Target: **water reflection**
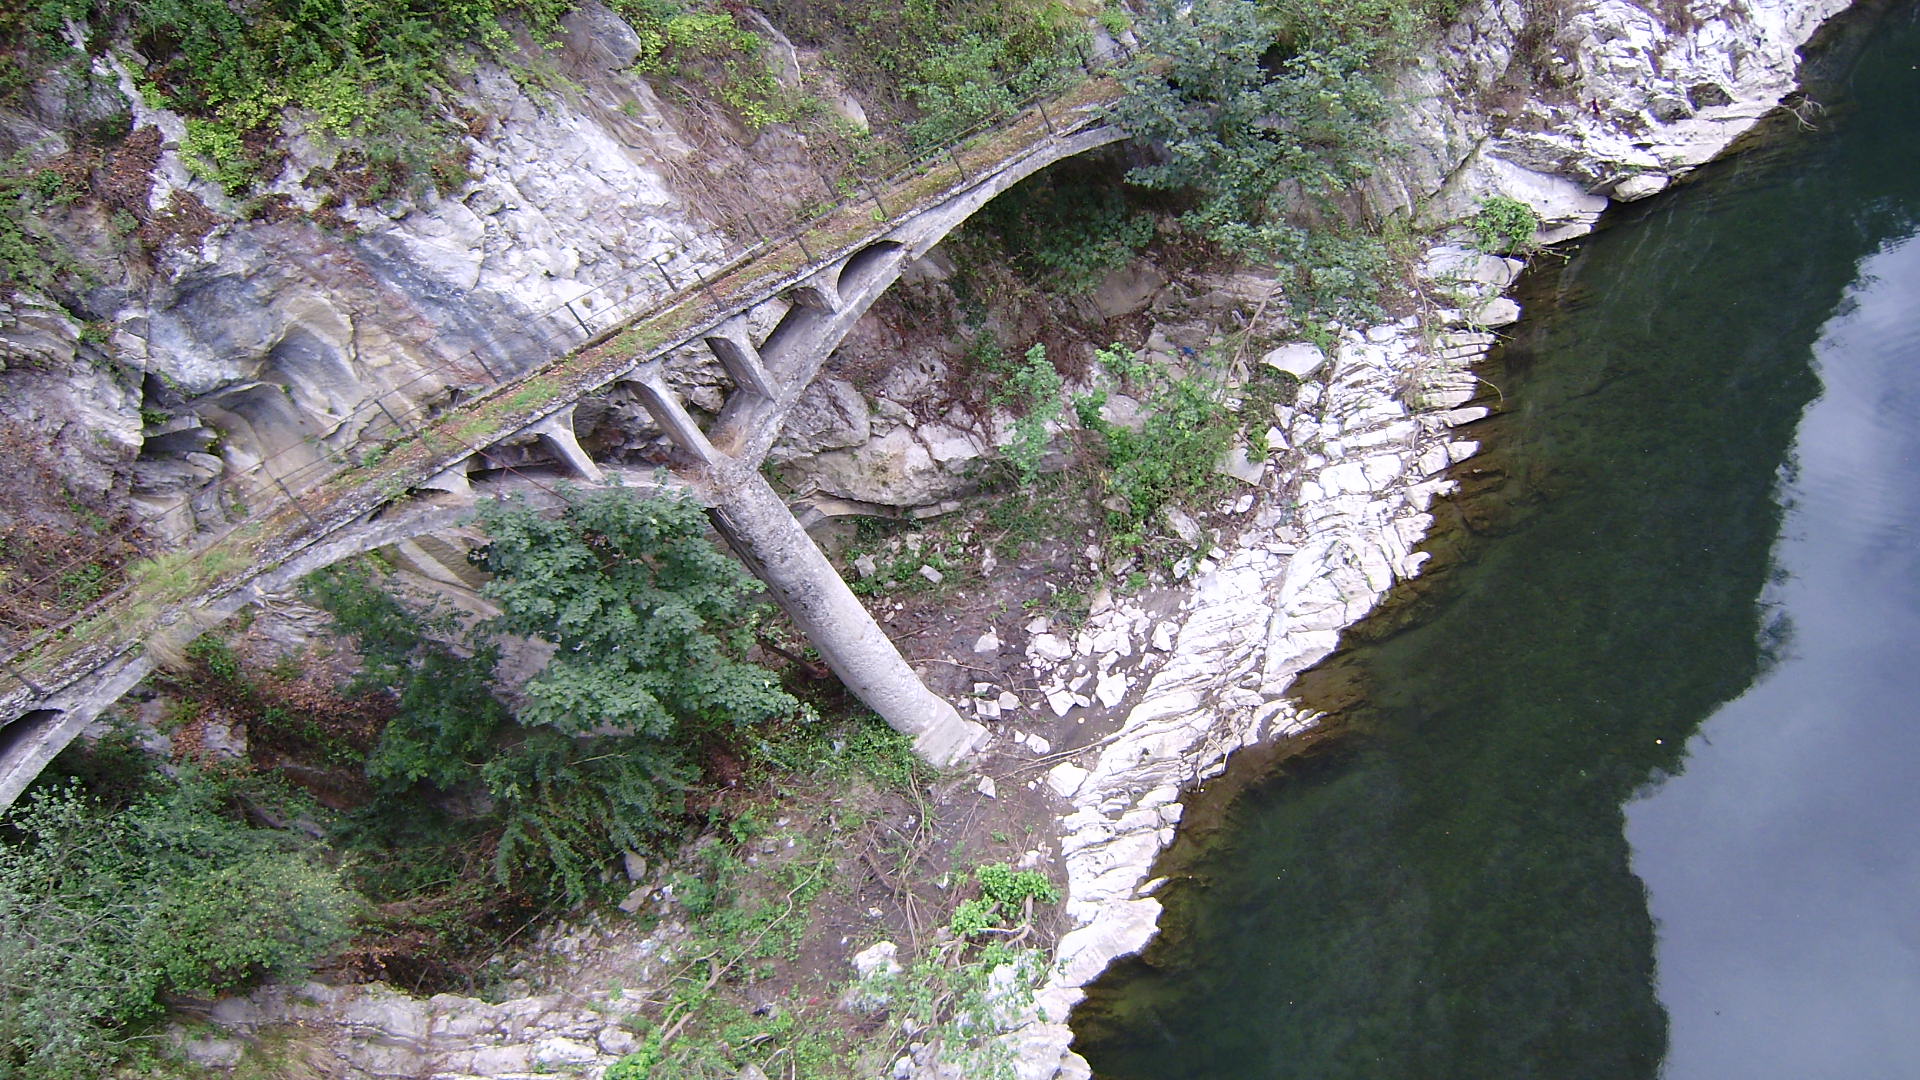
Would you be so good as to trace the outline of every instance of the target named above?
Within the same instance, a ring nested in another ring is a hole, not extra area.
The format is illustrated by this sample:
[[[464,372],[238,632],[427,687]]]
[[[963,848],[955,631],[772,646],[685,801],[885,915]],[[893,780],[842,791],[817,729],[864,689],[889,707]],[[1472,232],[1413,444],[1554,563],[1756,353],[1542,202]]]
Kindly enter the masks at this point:
[[[1692,784],[1706,757],[1681,758],[1700,722],[1778,661],[1777,685],[1829,628],[1820,611],[1782,598],[1821,584],[1784,557],[1792,577],[1768,587],[1783,512],[1775,499],[1802,412],[1818,391],[1813,343],[1843,302],[1862,256],[1910,230],[1920,193],[1914,150],[1920,115],[1919,35],[1909,14],[1883,29],[1855,74],[1856,104],[1838,86],[1824,94],[1834,123],[1779,154],[1747,156],[1632,214],[1531,284],[1530,320],[1493,377],[1510,409],[1490,436],[1497,450],[1471,467],[1470,559],[1439,583],[1442,599],[1418,626],[1346,657],[1369,691],[1362,732],[1337,752],[1294,764],[1233,804],[1221,839],[1168,894],[1170,933],[1147,960],[1114,973],[1074,1019],[1081,1050],[1111,1080],[1295,1077],[1627,1078],[1656,1076],[1669,1044],[1668,1015],[1654,993],[1655,928],[1641,880],[1631,871],[1622,805],[1654,777],[1689,772],[1634,808],[1636,823]],[[1706,812],[1755,829],[1747,862],[1788,864],[1783,903],[1753,898],[1770,937],[1812,926],[1800,955],[1830,955],[1836,925],[1910,926],[1851,897],[1878,875],[1916,896],[1902,850],[1915,806],[1893,799],[1885,816],[1855,818],[1805,861],[1794,846],[1765,851],[1769,836],[1822,845],[1809,810],[1909,769],[1905,746],[1881,756],[1869,730],[1853,729],[1826,746],[1796,746],[1815,780],[1789,783],[1782,758],[1759,758],[1749,786],[1779,798],[1683,808],[1651,830],[1680,835]],[[1662,991],[1726,1014],[1730,983],[1687,981],[1752,947],[1724,894],[1656,887]],[[1860,470],[1845,495],[1810,482],[1827,461],[1803,441],[1800,513],[1838,516],[1822,499],[1892,500],[1920,471]],[[1794,1007],[1835,1035],[1815,1048],[1884,1027],[1887,984],[1866,973],[1861,993]],[[1914,713],[1838,691],[1788,706],[1786,727],[1833,733],[1833,712],[1868,710],[1889,727]],[[1863,634],[1837,599],[1826,610],[1854,629],[1851,659],[1823,658],[1832,680],[1861,680],[1864,657],[1914,652],[1911,632]],[[1882,386],[1861,392],[1840,441],[1864,454],[1899,455],[1863,431],[1862,414],[1898,423],[1905,401]],[[1911,517],[1870,530],[1884,575],[1911,574]],[[1746,1017],[1778,1016],[1796,974],[1735,1005]],[[1696,1005],[1673,1006],[1675,1069],[1695,1044]],[[1882,938],[1885,974],[1914,969],[1899,929]],[[1696,1075],[1746,1076],[1703,1042]],[[1710,923],[1699,964],[1685,963],[1670,945]],[[1716,871],[1684,854],[1671,861],[1706,891]],[[1805,990],[1835,996],[1844,977],[1830,967]],[[1881,1075],[1808,1067],[1780,1076]],[[1838,1026],[1831,1015],[1850,1008],[1860,1022]],[[1876,310],[1861,293],[1852,320]]]
[[[1910,915],[1920,888],[1920,849],[1911,830],[1920,817],[1920,724],[1915,723],[1920,677],[1914,661],[1920,636],[1920,430],[1913,422],[1920,393],[1920,242],[1908,239],[1867,260],[1852,299],[1815,347],[1824,390],[1801,423],[1783,536],[1776,554],[1782,571],[1767,597],[1799,630],[1777,670],[1710,719],[1689,747],[1686,777],[1627,808],[1627,834],[1658,925],[1658,992],[1672,1019],[1672,1044],[1663,1075],[1675,1080],[1700,1078],[1911,1077],[1920,1064],[1920,929]]]

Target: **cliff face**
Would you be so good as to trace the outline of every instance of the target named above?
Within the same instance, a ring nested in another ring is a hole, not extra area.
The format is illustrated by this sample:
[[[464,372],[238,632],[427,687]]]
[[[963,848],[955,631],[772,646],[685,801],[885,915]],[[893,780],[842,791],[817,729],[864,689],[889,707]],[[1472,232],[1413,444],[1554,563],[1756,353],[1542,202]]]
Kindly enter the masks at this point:
[[[633,30],[601,5],[587,4],[566,18],[558,49],[527,51],[538,81],[485,61],[460,82],[459,112],[470,119],[462,183],[407,199],[380,198],[376,187],[341,180],[345,146],[298,133],[287,141],[281,172],[244,202],[190,173],[180,155],[186,121],[143,102],[126,61],[96,57],[89,79],[48,80],[21,109],[0,117],[0,147],[47,166],[93,165],[113,189],[50,215],[52,229],[79,258],[81,283],[62,308],[27,290],[0,308],[0,351],[10,367],[0,417],[25,427],[53,420],[101,435],[64,448],[59,465],[76,488],[131,494],[162,532],[178,538],[221,512],[204,490],[218,474],[241,481],[236,497],[266,487],[259,464],[281,476],[317,457],[316,444],[345,451],[384,418],[373,399],[402,414],[536,365],[600,328],[615,305],[637,306],[716,263],[755,213],[771,220],[798,198],[801,177],[818,189],[804,140],[776,132],[757,135],[718,110],[665,103],[632,67],[641,45]],[[115,115],[131,115],[131,133],[100,151],[75,132]]]
[[[1663,190],[1676,176],[1716,155],[1796,88],[1797,51],[1827,18],[1849,6],[1842,0],[1708,0],[1660,5],[1656,11],[1620,0],[1495,0],[1472,7],[1447,33],[1437,54],[1401,81],[1404,108],[1394,133],[1407,151],[1379,177],[1370,194],[1380,205],[1409,207],[1421,222],[1444,223],[1472,215],[1479,199],[1497,191],[1529,202],[1548,222],[1547,242],[1578,235],[1611,198],[1628,202]]]

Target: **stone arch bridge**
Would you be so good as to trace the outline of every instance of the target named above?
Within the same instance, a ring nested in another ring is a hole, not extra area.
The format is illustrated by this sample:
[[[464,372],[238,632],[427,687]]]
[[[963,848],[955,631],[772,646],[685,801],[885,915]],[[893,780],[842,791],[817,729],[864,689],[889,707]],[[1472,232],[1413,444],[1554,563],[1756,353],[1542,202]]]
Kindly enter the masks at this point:
[[[835,253],[771,280],[743,302],[636,359],[550,400],[514,426],[468,442],[478,448],[437,457],[402,484],[394,484],[319,520],[311,520],[295,540],[258,542],[248,571],[169,610],[162,627],[86,650],[49,676],[34,679],[7,664],[9,688],[0,698],[0,809],[12,803],[47,763],[156,666],[146,641],[162,636],[180,644],[246,607],[289,589],[303,576],[353,555],[452,528],[481,500],[526,491],[536,504],[557,502],[549,491],[496,466],[494,455],[509,444],[536,438],[580,487],[620,484],[642,491],[676,488],[703,502],[721,532],[853,692],[896,728],[913,736],[921,755],[945,765],[972,751],[986,733],[925,687],[759,471],[789,414],[843,338],[904,270],[999,194],[1048,165],[1123,140],[1125,133],[1103,120],[1096,103],[1040,114],[1032,138],[1019,141],[990,168],[961,169],[963,180]],[[572,419],[576,401],[619,384],[628,387],[674,447],[668,473],[636,474],[596,463],[575,437]],[[702,428],[666,381],[665,356],[689,344],[711,350],[732,384],[715,419]],[[770,302],[786,306],[768,333],[754,334],[753,310]]]

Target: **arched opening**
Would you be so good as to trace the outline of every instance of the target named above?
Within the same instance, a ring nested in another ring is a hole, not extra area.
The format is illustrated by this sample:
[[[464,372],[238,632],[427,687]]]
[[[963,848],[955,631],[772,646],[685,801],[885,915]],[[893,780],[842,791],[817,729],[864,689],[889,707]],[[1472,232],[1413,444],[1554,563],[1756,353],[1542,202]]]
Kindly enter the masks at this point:
[[[891,241],[880,241],[857,252],[844,263],[837,277],[836,290],[843,305],[855,303],[860,295],[874,283],[888,277],[904,257],[901,244]]]

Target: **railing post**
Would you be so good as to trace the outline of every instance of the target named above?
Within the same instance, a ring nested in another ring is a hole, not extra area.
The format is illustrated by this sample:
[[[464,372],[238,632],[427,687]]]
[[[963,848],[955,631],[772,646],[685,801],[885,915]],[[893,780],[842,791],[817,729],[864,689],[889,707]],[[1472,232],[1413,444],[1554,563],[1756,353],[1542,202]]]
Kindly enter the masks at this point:
[[[1052,121],[1045,108],[1044,100],[1040,100],[1036,102],[1039,112],[1050,136],[1057,137],[1058,133],[1054,126]]]
[[[705,292],[711,302],[718,308],[723,307],[721,299],[713,289],[711,284],[698,269],[696,264],[694,273],[701,289]]]
[[[28,678],[9,662],[0,661],[0,667],[3,667],[6,673],[27,687],[31,693],[43,697],[47,694],[46,690]]]
[[[963,182],[971,182],[971,177],[951,145],[946,148],[947,155],[960,175]]]
[[[317,529],[319,526],[319,522],[306,509],[286,486],[279,476],[273,474],[273,479],[276,485],[299,513],[308,521],[309,525]]]
[[[649,256],[650,260],[667,284],[670,291],[678,291],[678,287],[672,277],[661,263],[657,256]]]
[[[384,402],[384,394],[375,396],[374,401],[379,409],[386,417],[401,433],[410,435],[411,432],[401,420],[394,415]]]
[[[879,210],[883,217],[891,217],[878,192],[867,178],[863,174],[862,182]]]

